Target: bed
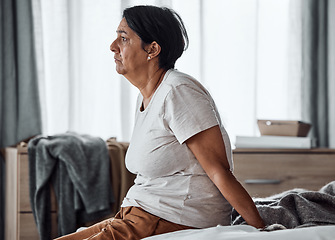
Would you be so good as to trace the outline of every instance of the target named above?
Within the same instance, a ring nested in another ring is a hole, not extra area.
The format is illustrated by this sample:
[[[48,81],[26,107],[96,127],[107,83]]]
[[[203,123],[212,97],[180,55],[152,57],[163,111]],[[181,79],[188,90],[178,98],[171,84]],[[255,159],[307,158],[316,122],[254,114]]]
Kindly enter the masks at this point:
[[[292,240],[301,239],[326,240],[335,239],[335,180],[325,185],[318,191],[311,191],[304,189],[293,189],[279,194],[264,198],[254,198],[255,203],[267,226],[274,226],[267,229],[269,231],[261,231],[251,226],[247,225],[242,217],[234,210],[232,216],[232,226],[220,226],[204,229],[185,230],[144,238],[147,240],[167,240],[171,239],[176,240],[187,240],[191,239],[204,240],[220,239],[229,240],[250,240],[255,239],[259,240],[272,239],[270,240],[283,239]]]
[[[234,226],[219,226],[205,229],[195,230],[186,230],[169,233],[146,238],[145,240],[209,240],[267,240],[284,240],[282,239],[293,240],[301,239],[308,240],[308,239],[315,240],[335,240],[335,225],[309,227],[283,230],[272,231],[270,232],[260,231],[253,227],[246,225],[236,225]]]

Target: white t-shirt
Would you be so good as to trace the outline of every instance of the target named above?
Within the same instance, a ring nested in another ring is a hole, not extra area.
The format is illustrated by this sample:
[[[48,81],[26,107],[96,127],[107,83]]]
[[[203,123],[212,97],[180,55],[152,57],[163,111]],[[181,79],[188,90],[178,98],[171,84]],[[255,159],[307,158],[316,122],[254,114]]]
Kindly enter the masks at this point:
[[[225,144],[228,160],[232,170],[233,166],[232,159],[232,152],[229,138],[221,122],[219,114],[212,98],[205,88],[192,77],[175,70],[168,70],[147,107],[144,111],[140,111],[143,99],[140,93],[138,98],[136,108],[135,126],[126,157],[126,166],[129,171],[137,175],[135,183],[128,192],[121,207],[137,206],[154,215],[175,223],[198,228],[212,227],[218,225],[229,225],[231,216],[231,206],[208,177],[193,154],[187,146],[185,141],[196,134],[219,124]]]

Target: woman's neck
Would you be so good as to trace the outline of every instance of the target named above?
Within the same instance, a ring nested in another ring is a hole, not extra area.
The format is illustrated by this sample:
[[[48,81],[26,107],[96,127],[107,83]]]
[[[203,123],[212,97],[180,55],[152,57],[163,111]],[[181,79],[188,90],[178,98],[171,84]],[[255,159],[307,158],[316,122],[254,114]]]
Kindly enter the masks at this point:
[[[158,69],[157,71],[153,72],[154,73],[150,75],[149,73],[146,78],[146,79],[143,80],[141,86],[138,87],[143,97],[142,110],[144,110],[148,105],[152,97],[157,89],[161,83],[163,79],[166,72],[166,70],[162,69]]]

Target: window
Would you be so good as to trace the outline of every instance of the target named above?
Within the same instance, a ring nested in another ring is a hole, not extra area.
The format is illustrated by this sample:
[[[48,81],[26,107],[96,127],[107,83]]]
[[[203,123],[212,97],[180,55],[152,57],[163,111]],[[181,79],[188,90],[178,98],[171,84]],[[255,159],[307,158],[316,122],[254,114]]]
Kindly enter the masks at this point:
[[[108,47],[115,37],[115,31],[121,19],[121,9],[134,4],[157,4],[171,7],[180,14],[187,28],[190,40],[190,47],[177,62],[176,68],[193,76],[203,83],[211,93],[217,104],[221,117],[233,143],[236,135],[258,135],[256,119],[300,119],[300,104],[299,51],[295,46],[299,43],[297,1],[287,0],[214,0],[126,1],[115,1],[101,0],[97,2],[87,1],[41,1],[41,8],[44,75],[43,81],[45,122],[45,134],[52,134],[69,130],[107,137],[116,136],[120,140],[130,141],[133,122],[135,101],[138,91],[123,78],[116,74],[112,55]]]

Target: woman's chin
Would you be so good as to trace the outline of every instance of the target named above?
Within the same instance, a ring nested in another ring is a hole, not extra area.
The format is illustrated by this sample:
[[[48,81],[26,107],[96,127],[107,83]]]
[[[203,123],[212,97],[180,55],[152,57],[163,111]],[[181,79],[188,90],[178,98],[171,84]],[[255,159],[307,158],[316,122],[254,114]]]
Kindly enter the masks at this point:
[[[117,65],[116,66],[116,71],[118,74],[122,74],[123,76],[124,72],[124,69],[120,67]]]

